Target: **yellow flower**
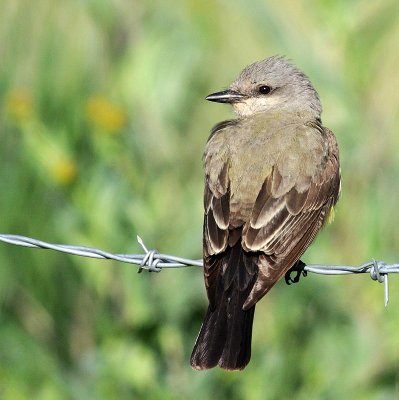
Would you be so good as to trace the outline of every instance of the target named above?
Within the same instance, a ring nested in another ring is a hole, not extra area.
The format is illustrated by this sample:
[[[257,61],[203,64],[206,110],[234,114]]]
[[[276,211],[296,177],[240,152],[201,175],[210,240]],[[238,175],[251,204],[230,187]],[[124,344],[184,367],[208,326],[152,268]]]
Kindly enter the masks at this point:
[[[63,184],[67,184],[73,181],[77,173],[77,169],[75,163],[71,159],[63,158],[56,161],[52,169],[52,173],[54,180],[58,183]]]
[[[126,121],[126,115],[122,109],[109,101],[105,98],[100,96],[93,96],[88,99],[86,109],[88,119],[94,124],[101,128],[110,133],[115,133],[119,131],[125,125]]]
[[[7,99],[6,107],[7,113],[11,118],[18,122],[24,122],[31,117],[33,110],[33,102],[31,93],[29,91],[22,89],[14,89],[8,94]]]

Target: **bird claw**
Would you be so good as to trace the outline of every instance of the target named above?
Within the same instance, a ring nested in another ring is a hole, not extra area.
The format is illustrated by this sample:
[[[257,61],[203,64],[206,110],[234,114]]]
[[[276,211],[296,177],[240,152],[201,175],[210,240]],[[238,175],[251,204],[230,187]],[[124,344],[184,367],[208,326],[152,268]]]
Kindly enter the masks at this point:
[[[300,278],[302,274],[305,278],[307,276],[307,272],[304,268],[306,267],[306,264],[300,260],[299,260],[286,272],[285,277],[285,281],[287,285],[291,285],[293,283],[298,283],[300,279]],[[292,279],[291,275],[294,271],[297,274]]]

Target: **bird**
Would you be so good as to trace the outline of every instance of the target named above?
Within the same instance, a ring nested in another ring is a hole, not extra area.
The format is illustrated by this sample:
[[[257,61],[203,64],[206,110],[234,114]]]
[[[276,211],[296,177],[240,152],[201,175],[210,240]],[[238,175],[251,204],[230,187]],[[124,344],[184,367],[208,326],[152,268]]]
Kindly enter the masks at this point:
[[[341,191],[341,179],[338,144],[332,131],[322,125],[321,118],[322,108],[319,96],[308,77],[290,61],[282,56],[273,56],[253,63],[244,68],[235,81],[225,90],[207,95],[206,101],[231,104],[237,117],[219,123],[212,128],[203,156],[205,177],[204,200],[203,247],[204,278],[209,305],[190,358],[192,369],[205,370],[218,366],[231,371],[244,369],[251,359],[252,326],[256,304],[299,260],[333,212]]]

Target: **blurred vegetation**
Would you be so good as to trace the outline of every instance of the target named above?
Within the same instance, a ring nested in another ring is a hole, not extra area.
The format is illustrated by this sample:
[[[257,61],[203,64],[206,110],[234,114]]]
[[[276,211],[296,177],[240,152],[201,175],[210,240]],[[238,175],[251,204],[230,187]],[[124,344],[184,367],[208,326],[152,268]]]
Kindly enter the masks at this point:
[[[324,105],[323,123],[335,131],[341,147],[343,192],[334,223],[324,231],[303,259],[307,262],[357,264],[374,258],[398,263],[399,229],[398,199],[399,195],[399,90],[399,3],[395,0],[381,2],[349,1],[228,1],[26,0],[0,1],[0,231],[31,236],[51,242],[90,245],[116,252],[139,252],[134,236],[139,233],[151,249],[193,258],[201,257],[202,201],[202,151],[212,124],[230,117],[230,109],[203,101],[207,94],[227,86],[245,65],[273,54],[286,54],[312,78]],[[228,373],[217,369],[202,373],[191,371],[189,357],[206,305],[201,271],[196,268],[138,275],[132,266],[0,244],[0,397],[6,399],[224,399],[399,399],[399,279],[392,276],[390,306],[383,309],[383,287],[366,276],[329,277],[312,275],[292,288],[281,283],[258,305],[254,327],[253,360],[243,373]]]

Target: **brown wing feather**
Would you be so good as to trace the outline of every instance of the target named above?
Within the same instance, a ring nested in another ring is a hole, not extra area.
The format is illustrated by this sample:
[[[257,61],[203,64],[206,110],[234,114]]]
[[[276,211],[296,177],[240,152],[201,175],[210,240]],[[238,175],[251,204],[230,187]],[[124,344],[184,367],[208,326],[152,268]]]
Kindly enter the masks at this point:
[[[273,183],[269,180],[277,176],[277,180],[281,181],[275,173],[267,178],[255,202],[251,218],[244,228],[243,233],[243,244],[246,249],[252,251],[262,251],[266,257],[260,261],[258,278],[244,306],[246,309],[254,305],[301,256],[314,238],[324,223],[332,206],[337,202],[339,194],[339,167],[338,154],[335,140],[330,131],[325,131],[329,142],[330,151],[324,167],[312,180],[307,190],[300,193],[295,186],[287,193],[279,197],[273,197],[271,190]]]
[[[259,268],[257,279],[250,294],[244,304],[243,309],[248,310],[262,298],[286,272],[301,256],[304,251],[314,239],[322,225],[323,221],[323,216],[328,210],[330,205],[326,205],[323,209],[318,211],[317,223],[308,226],[302,236],[300,236],[298,241],[292,242],[293,244],[287,253],[284,259],[284,265],[281,265],[281,255],[273,254],[270,256],[264,255],[260,257],[258,266]],[[290,266],[284,268],[285,264]]]
[[[230,216],[230,193],[228,177],[228,165],[226,162],[222,167],[218,175],[216,187],[212,191],[209,182],[209,176],[205,177],[204,206],[205,211],[204,220],[203,244],[204,250],[204,271],[205,283],[210,304],[212,308],[215,303],[217,295],[219,277],[225,268],[226,260],[219,255],[227,248],[229,240],[229,233],[228,229]]]

